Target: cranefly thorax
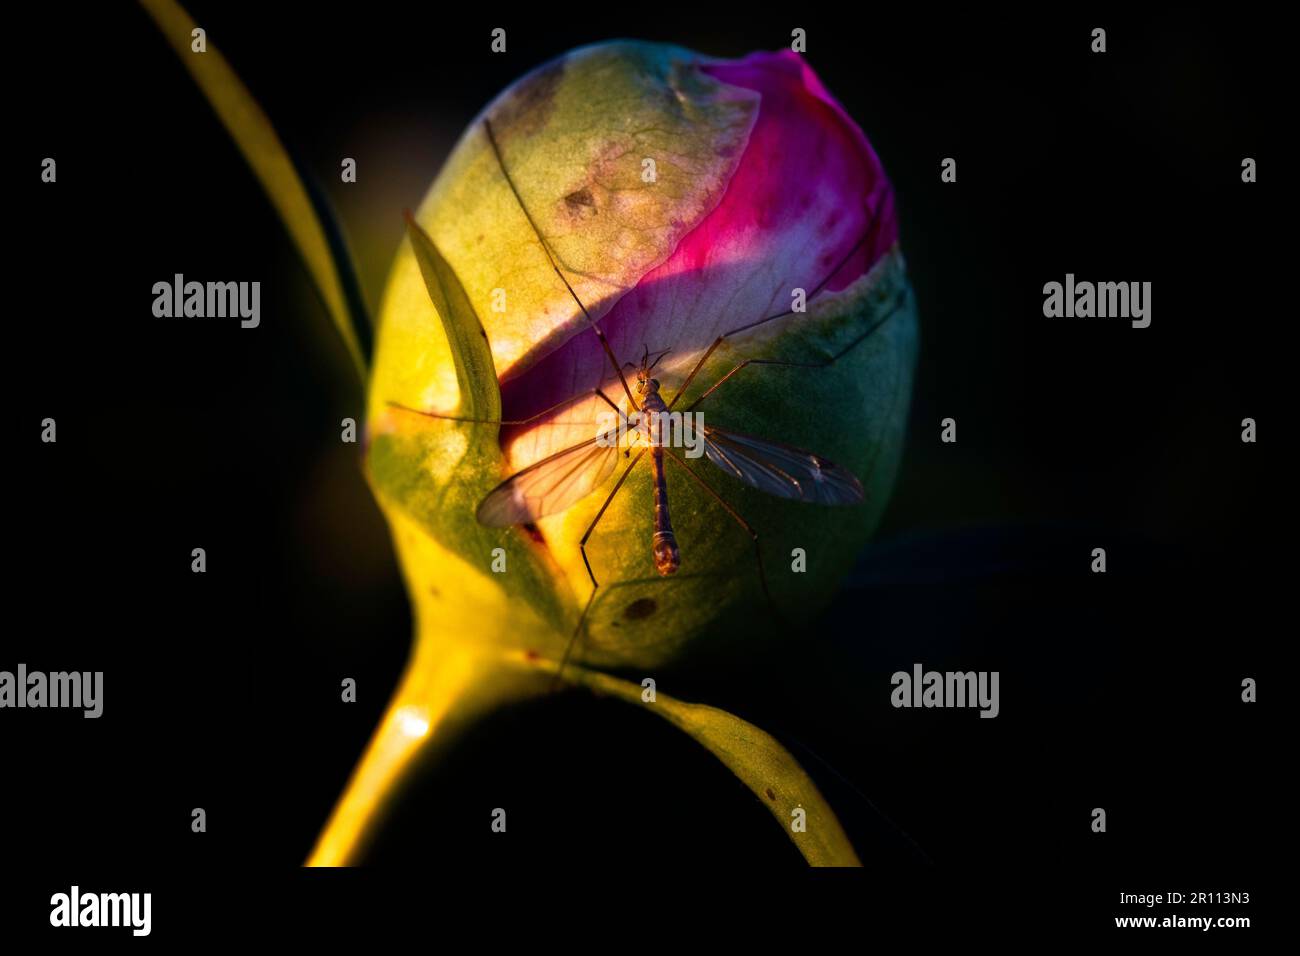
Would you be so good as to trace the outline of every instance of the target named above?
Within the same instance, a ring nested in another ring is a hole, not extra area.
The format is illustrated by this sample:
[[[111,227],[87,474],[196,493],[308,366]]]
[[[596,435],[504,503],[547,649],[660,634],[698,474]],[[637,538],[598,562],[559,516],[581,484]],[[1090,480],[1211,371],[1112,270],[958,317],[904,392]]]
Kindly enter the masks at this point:
[[[641,407],[640,414],[635,416],[634,420],[638,437],[648,445],[672,445],[671,428],[668,417],[668,408],[658,391],[657,385],[650,383],[640,401]]]

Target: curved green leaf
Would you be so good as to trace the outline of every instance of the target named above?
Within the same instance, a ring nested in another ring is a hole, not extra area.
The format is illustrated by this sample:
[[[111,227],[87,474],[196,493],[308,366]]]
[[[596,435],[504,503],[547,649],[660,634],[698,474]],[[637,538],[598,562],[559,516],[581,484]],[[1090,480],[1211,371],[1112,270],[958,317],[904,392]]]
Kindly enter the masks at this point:
[[[460,397],[459,416],[487,421],[500,419],[501,410],[500,392],[488,337],[458,278],[428,235],[408,213],[408,235],[431,301],[440,318],[450,343]],[[479,440],[489,440],[494,437],[494,431],[485,429]]]
[[[367,376],[367,350],[363,345],[370,332],[350,257],[324,200],[313,193],[277,135],[273,126],[224,57],[210,43],[202,54],[191,51],[192,31],[197,26],[191,16],[174,0],[141,0],[241,151],[289,233],[340,334],[364,386]]]
[[[735,715],[715,707],[681,701],[659,692],[653,702],[643,702],[641,686],[600,672],[574,667],[565,677],[590,689],[645,707],[695,739],[733,772],[770,811],[811,866],[858,866],[862,865],[836,816],[816,786],[795,758],[771,735]],[[795,811],[801,808],[805,814],[803,831],[794,829]]]
[[[558,655],[573,626],[571,595],[554,587],[557,571],[546,552],[517,529],[486,528],[475,519],[477,505],[503,475],[504,461],[497,439],[501,402],[494,364],[487,336],[459,280],[429,236],[408,216],[408,241],[425,287],[425,308],[431,307],[438,323],[418,340],[408,340],[406,358],[410,367],[423,367],[431,341],[450,349],[459,400],[453,413],[469,422],[432,418],[412,413],[435,411],[424,404],[395,408],[384,406],[373,416],[365,468],[391,523],[397,510],[414,520],[420,536],[433,539],[417,550],[421,556],[402,562],[416,599],[450,597],[434,615],[444,620],[473,605],[470,595],[483,594],[488,604],[475,608],[460,636],[471,641],[489,632],[485,618],[492,613],[513,619],[516,626],[493,632],[509,645]],[[399,552],[416,553],[398,538]]]

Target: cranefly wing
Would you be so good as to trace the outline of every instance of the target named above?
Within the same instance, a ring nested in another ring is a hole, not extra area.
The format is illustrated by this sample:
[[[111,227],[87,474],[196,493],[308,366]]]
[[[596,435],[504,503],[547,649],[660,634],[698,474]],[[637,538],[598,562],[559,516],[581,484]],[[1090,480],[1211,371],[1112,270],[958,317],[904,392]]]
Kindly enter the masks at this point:
[[[477,520],[487,527],[501,527],[530,522],[544,516],[561,512],[596,489],[615,469],[619,453],[618,433],[615,429],[558,452],[516,473],[489,492],[477,509]]]
[[[706,425],[703,429],[706,457],[724,472],[760,490],[778,497],[828,505],[848,505],[862,502],[864,495],[862,485],[854,474],[815,454],[792,446]]]

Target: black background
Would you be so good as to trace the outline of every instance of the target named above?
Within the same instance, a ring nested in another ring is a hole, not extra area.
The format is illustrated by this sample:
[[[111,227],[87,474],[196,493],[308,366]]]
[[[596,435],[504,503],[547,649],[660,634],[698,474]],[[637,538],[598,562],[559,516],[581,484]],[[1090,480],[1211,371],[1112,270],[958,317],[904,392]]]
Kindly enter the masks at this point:
[[[1277,111],[1272,31],[1198,14],[870,18],[855,26],[805,8],[791,22],[761,14],[709,19],[660,9],[584,17],[505,14],[452,25],[429,4],[412,11],[373,2],[335,15],[311,5],[191,4],[192,11],[341,209],[373,311],[403,226],[460,131],[494,94],[530,67],[577,45],[620,35],[672,41],[723,57],[786,44],[792,25],[808,29],[808,60],[873,141],[897,189],[902,241],[919,301],[922,338],[909,443],[885,525],[817,629],[739,660],[699,661],[671,676],[678,696],[725,706],[777,734],[819,781],[875,876],[937,867],[957,889],[1043,904],[1053,890],[1089,924],[1107,924],[1119,891],[1261,889],[1281,853],[1273,813],[1281,674],[1279,447],[1283,364],[1281,161],[1268,161]],[[384,524],[337,422],[362,410],[343,353],[267,200],[186,73],[144,12],[122,3],[77,16],[23,13],[9,30],[10,321],[6,322],[9,617],[0,668],[104,670],[105,716],[29,710],[2,713],[6,868],[32,873],[9,924],[45,925],[49,894],[71,885],[153,889],[156,928],[180,928],[172,874],[257,874],[279,892],[320,890],[300,865],[380,714],[409,649],[410,618]],[[368,857],[427,877],[554,867],[623,874],[650,870],[797,873],[804,863],[761,805],[712,757],[659,720],[617,703],[569,693],[498,715],[414,783]],[[263,282],[262,327],[153,319],[150,287],[174,275]],[[912,665],[1001,671],[1002,715],[891,709],[888,675]],[[1082,279],[1153,282],[1153,325],[1044,319],[1041,286],[1070,272]],[[508,838],[489,833],[488,809],[511,807]],[[358,158],[359,183],[337,183],[340,157]],[[508,28],[509,54],[487,52],[492,27]],[[958,444],[939,443],[939,419],[958,419]],[[1243,156],[1259,159],[1261,183],[1240,182]],[[1108,28],[1108,53],[1089,53],[1091,28]],[[957,157],[959,183],[940,183],[939,161]],[[42,157],[58,159],[58,184],[38,181]],[[359,702],[339,703],[341,678],[358,679]],[[1090,550],[1107,548],[1109,573],[1090,574]],[[1239,701],[1245,676],[1260,680],[1260,703]],[[207,548],[208,573],[190,573],[191,548]],[[1259,421],[1259,445],[1238,439],[1246,416]],[[190,809],[207,809],[208,833],[190,833]],[[38,440],[45,416],[58,419],[58,444]],[[1108,810],[1107,834],[1088,828],[1095,806]]]

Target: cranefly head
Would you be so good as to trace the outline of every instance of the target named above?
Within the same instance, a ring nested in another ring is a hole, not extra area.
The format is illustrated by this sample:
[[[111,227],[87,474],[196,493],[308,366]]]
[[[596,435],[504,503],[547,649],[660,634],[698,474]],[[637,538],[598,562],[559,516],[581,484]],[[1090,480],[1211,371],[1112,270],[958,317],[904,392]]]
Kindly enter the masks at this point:
[[[636,390],[639,395],[644,395],[650,392],[657,392],[660,384],[657,380],[651,378],[650,373],[655,367],[672,349],[664,349],[654,354],[653,361],[648,346],[643,346],[643,352],[639,364],[629,362],[624,365],[625,369],[634,371]]]

